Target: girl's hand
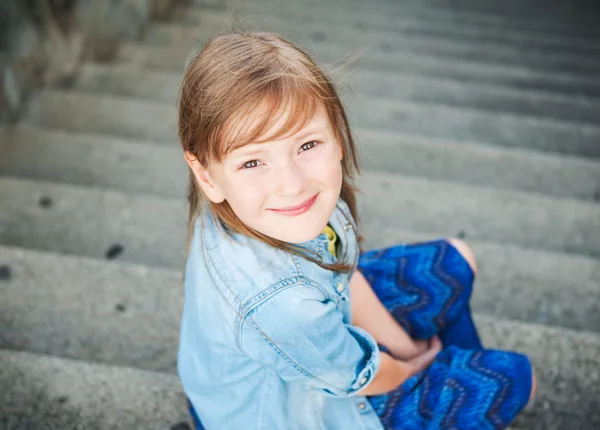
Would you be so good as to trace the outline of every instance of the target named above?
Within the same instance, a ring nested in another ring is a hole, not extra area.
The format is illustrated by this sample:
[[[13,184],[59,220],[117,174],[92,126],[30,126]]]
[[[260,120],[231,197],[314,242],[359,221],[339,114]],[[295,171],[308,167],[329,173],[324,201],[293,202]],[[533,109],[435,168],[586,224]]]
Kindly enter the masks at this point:
[[[407,361],[406,361],[412,368],[414,374],[429,367],[437,355],[442,349],[442,345],[441,341],[438,336],[434,336],[430,341],[427,341],[428,347],[425,351],[418,355]]]
[[[410,357],[408,358],[412,358],[418,355],[422,354],[429,349],[430,344],[431,340],[413,340],[413,342],[415,346],[415,353]]]

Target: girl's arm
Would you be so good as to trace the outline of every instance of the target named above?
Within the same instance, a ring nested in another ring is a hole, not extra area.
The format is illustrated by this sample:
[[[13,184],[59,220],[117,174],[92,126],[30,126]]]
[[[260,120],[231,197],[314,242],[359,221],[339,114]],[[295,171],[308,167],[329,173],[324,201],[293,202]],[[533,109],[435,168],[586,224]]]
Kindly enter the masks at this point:
[[[414,372],[414,370],[410,364],[396,360],[388,354],[384,352],[379,352],[380,356],[380,366],[374,379],[363,389],[356,393],[357,396],[369,396],[387,393],[395,389],[410,377]]]
[[[407,360],[421,353],[426,349],[427,342],[414,342],[408,334],[397,322],[376,295],[367,281],[360,271],[356,270],[350,278],[349,286],[351,293],[352,319],[352,324],[364,329],[373,336],[378,343],[388,347],[394,358]]]
[[[387,393],[395,389],[413,375],[430,366],[433,361],[442,348],[441,342],[436,335],[428,344],[428,349],[421,354],[408,361],[397,360],[386,353],[380,351],[380,367],[372,382],[363,389],[356,393],[357,396],[370,396]]]

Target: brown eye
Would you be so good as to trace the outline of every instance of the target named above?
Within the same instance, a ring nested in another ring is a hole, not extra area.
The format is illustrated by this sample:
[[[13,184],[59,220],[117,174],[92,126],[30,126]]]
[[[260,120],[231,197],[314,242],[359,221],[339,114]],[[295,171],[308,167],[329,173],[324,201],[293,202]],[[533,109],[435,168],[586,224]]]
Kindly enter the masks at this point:
[[[316,141],[309,141],[311,142],[306,142],[308,143],[303,144],[301,148],[303,148],[307,145],[311,145],[311,144],[313,145],[309,148],[307,149],[311,149],[318,144],[317,143]]]
[[[244,169],[249,169],[257,167],[258,160],[252,160],[243,164],[242,167]],[[254,164],[255,165],[253,165],[250,164]]]

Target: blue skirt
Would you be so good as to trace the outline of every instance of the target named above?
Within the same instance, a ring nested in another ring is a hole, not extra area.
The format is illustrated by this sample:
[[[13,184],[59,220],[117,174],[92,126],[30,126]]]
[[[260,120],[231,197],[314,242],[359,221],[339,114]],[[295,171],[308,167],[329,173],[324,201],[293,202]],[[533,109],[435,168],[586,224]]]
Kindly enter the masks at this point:
[[[469,305],[475,275],[467,262],[446,239],[427,242],[395,246],[372,250],[361,255],[358,268],[372,287],[375,293],[398,322],[415,339],[428,339],[435,335],[441,336],[443,348],[429,368],[414,375],[393,391],[385,394],[367,397],[387,430],[479,429],[504,429],[527,404],[532,387],[532,366],[527,356],[513,352],[483,349],[472,320]]]
[[[367,397],[386,430],[420,430],[455,429],[503,430],[527,404],[532,386],[532,367],[527,356],[513,352],[483,349],[471,317],[469,305],[475,275],[467,262],[447,240],[397,245],[391,247],[371,250],[360,255],[358,267],[384,305],[413,339],[428,339],[438,334],[444,347],[430,367],[412,376],[396,389],[386,394]],[[202,429],[198,416],[188,402],[196,429]],[[381,351],[390,351],[380,344]]]

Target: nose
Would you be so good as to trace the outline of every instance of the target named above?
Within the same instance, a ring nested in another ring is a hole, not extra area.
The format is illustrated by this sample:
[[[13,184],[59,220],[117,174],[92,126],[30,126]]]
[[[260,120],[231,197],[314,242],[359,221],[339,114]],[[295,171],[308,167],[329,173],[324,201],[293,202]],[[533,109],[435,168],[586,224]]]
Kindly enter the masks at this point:
[[[274,174],[271,182],[274,184],[276,193],[281,196],[289,196],[291,197],[301,195],[305,189],[306,178],[304,173],[298,164],[292,161],[280,166],[274,170]]]

